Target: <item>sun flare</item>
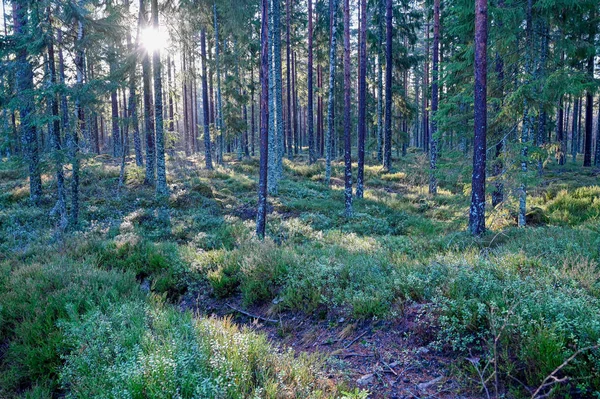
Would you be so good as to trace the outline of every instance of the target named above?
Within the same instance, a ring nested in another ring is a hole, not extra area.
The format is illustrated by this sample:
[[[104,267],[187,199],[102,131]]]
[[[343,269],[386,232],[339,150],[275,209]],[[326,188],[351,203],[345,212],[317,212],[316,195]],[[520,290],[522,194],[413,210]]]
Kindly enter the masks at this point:
[[[167,46],[168,42],[168,37],[166,33],[156,29],[150,27],[145,29],[141,33],[141,40],[142,44],[146,50],[150,53],[157,51],[163,50]]]

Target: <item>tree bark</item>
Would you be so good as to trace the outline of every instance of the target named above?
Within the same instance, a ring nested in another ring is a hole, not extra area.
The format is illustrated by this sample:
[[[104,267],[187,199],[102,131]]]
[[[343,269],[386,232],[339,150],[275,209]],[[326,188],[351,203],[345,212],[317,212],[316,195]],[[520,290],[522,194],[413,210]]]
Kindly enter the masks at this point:
[[[268,54],[269,50],[268,31],[268,6],[269,0],[262,0],[261,25],[261,67],[260,71],[261,89],[261,103],[260,110],[261,114],[260,125],[260,165],[258,195],[257,218],[256,234],[260,239],[264,238],[266,229],[267,195],[267,187],[268,147],[268,123],[269,117],[268,113],[269,93],[269,75]]]
[[[359,92],[358,121],[358,164],[357,177],[356,198],[363,198],[364,184],[364,165],[365,151],[366,129],[366,31],[366,0],[360,0],[360,9],[361,7],[360,20],[359,49]]]
[[[150,58],[147,50],[143,50],[142,60],[143,96],[145,128],[146,146],[146,169],[144,184],[154,186],[155,182],[156,153],[155,142],[154,121],[152,100],[151,77],[151,68]],[[148,26],[147,14],[145,6],[145,0],[140,0],[140,12],[143,17],[144,23],[144,27]]]
[[[437,195],[437,179],[436,175],[438,150],[437,125],[438,96],[439,60],[440,28],[440,0],[434,0],[434,21],[433,44],[432,71],[431,115],[430,126],[430,167],[429,190],[429,195]]]
[[[208,95],[207,72],[206,43],[206,33],[204,27],[201,31],[201,46],[202,68],[202,85],[203,107],[204,142],[205,152],[205,165],[208,170],[213,170],[209,122],[209,102]]]
[[[384,169],[387,171],[391,171],[392,167],[392,160],[391,156],[392,152],[392,67],[392,28],[392,0],[386,0],[386,60],[385,83],[385,132],[383,162]]]
[[[166,179],[165,145],[164,134],[163,111],[162,82],[162,66],[160,56],[160,50],[156,49],[153,54],[154,93],[155,97],[155,110],[154,114],[155,118],[156,155],[157,174],[156,175],[156,195],[161,196],[168,195],[168,189]],[[153,29],[158,31],[159,27],[158,16],[158,0],[152,0],[151,5]]]
[[[350,11],[349,0],[344,0],[344,157],[345,169],[344,173],[345,189],[345,213],[346,217],[352,217],[352,179],[351,156],[351,76],[350,53]],[[387,0],[390,4],[392,0]]]
[[[316,159],[313,119],[314,118],[313,113],[314,113],[313,106],[313,14],[312,0],[308,0],[308,67],[307,88],[308,92],[307,111],[307,120],[309,155],[309,164],[315,163]]]
[[[474,149],[473,160],[472,193],[470,211],[469,227],[471,234],[478,236],[485,232],[485,200],[486,166],[486,142],[487,120],[487,39],[487,0],[476,0],[475,7],[475,96],[474,108],[475,112],[474,129]]]
[[[327,129],[325,141],[325,154],[326,160],[325,181],[328,186],[330,185],[331,172],[332,148],[332,141],[334,130],[335,85],[336,59],[336,49],[337,41],[336,36],[337,26],[337,18],[338,0],[329,0],[330,12],[330,20],[331,27],[330,31],[329,74],[329,89],[328,98]]]

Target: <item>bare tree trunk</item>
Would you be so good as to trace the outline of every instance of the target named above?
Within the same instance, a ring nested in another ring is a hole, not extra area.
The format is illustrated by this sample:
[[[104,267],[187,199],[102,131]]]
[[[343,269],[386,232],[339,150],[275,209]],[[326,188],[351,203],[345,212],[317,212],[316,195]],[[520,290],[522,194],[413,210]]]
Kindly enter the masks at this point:
[[[313,120],[314,116],[313,103],[313,48],[313,11],[312,0],[308,0],[308,66],[307,89],[308,90],[307,113],[308,142],[309,150],[309,164],[315,163],[316,159]]]
[[[359,49],[359,87],[358,126],[358,164],[357,179],[356,198],[363,198],[364,184],[364,163],[365,151],[366,129],[366,0],[360,0],[360,9],[361,7],[360,20]]]
[[[168,195],[168,189],[166,179],[165,145],[164,134],[163,111],[162,84],[162,76],[161,71],[162,67],[159,49],[156,49],[153,54],[154,91],[155,99],[155,125],[156,147],[157,181],[156,179],[156,195],[161,196]],[[158,0],[152,0],[152,17],[153,27],[157,32],[159,28],[158,15]]]
[[[432,73],[431,113],[430,130],[430,168],[429,191],[429,195],[437,195],[437,186],[438,184],[436,175],[438,150],[437,125],[436,119],[438,107],[438,98],[439,58],[440,32],[440,0],[434,0],[434,19]]]
[[[392,91],[392,71],[393,67],[392,60],[392,29],[392,0],[386,0],[386,60],[385,83],[385,132],[384,143],[383,166],[386,171],[391,171],[392,165]]]
[[[329,74],[328,112],[327,117],[328,122],[327,127],[327,131],[325,141],[325,152],[326,162],[325,181],[328,186],[330,185],[331,171],[331,161],[333,153],[332,145],[332,141],[334,130],[335,120],[334,122],[335,92],[336,53],[337,37],[336,39],[337,23],[337,18],[338,0],[329,0],[330,14],[330,23],[331,27],[330,31]]]
[[[268,6],[269,0],[262,0],[261,43],[261,67],[260,71],[261,89],[261,104],[260,108],[261,116],[260,123],[261,127],[260,132],[260,170],[258,195],[257,220],[256,234],[260,239],[264,238],[266,229],[267,197],[267,188],[268,146],[268,130],[269,110],[268,106],[269,100],[269,75],[268,54],[269,50],[268,31]]]
[[[345,170],[344,174],[345,188],[345,213],[346,217],[352,217],[352,179],[351,156],[351,76],[350,53],[350,11],[349,0],[344,0],[344,150]],[[392,0],[387,0],[390,4]]]
[[[475,7],[475,98],[474,106],[475,115],[473,167],[472,184],[472,193],[470,210],[469,227],[471,233],[477,237],[485,232],[485,194],[486,172],[486,141],[487,119],[487,40],[488,36],[487,29],[487,0],[476,0]]]
[[[156,156],[153,109],[152,100],[151,77],[151,67],[150,58],[148,52],[144,50],[142,58],[143,95],[144,109],[145,128],[146,146],[146,170],[144,183],[151,186],[155,186],[155,178]],[[147,13],[145,7],[145,0],[140,0],[140,13],[143,17],[144,23],[144,27],[148,27]]]
[[[204,136],[205,158],[205,165],[207,169],[211,170],[213,169],[212,158],[209,122],[209,102],[208,95],[207,72],[206,45],[206,35],[204,27],[201,31],[201,46],[202,68],[202,85],[203,107]]]

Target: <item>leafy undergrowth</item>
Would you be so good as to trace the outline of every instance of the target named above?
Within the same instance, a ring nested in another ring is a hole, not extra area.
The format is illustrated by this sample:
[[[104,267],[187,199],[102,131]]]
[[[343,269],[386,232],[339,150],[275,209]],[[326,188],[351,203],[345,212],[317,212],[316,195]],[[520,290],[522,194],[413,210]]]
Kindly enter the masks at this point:
[[[600,391],[600,294],[600,191],[595,174],[551,165],[530,199],[529,229],[515,228],[515,200],[507,194],[507,201],[489,213],[490,233],[477,240],[464,233],[468,215],[469,181],[464,165],[456,165],[441,177],[438,197],[427,196],[426,158],[411,153],[394,173],[384,173],[379,166],[367,166],[365,199],[354,201],[354,217],[348,220],[343,214],[342,164],[334,163],[331,189],[323,187],[324,165],[308,165],[300,158],[284,164],[286,179],[280,182],[279,195],[271,199],[267,238],[263,243],[253,237],[257,160],[232,162],[211,172],[200,169],[198,159],[170,159],[170,200],[155,201],[152,189],[142,186],[143,171],[128,165],[127,188],[117,193],[118,167],[105,157],[87,158],[82,169],[82,222],[77,232],[59,236],[51,212],[54,198],[47,194],[39,208],[28,203],[24,168],[15,161],[0,164],[0,263],[0,395],[101,397],[361,397],[361,391],[343,394],[344,379],[324,379],[322,360],[287,351],[268,342],[263,335],[233,325],[229,319],[195,317],[174,307],[181,296],[202,292],[217,301],[237,301],[249,309],[267,309],[267,314],[304,313],[323,320],[400,320],[417,304],[427,311],[416,331],[429,335],[428,349],[460,359],[453,371],[463,382],[463,389],[483,396],[483,384],[492,392],[497,388],[508,397],[530,397],[543,380],[573,354],[578,354],[555,375],[566,380],[542,391],[556,397],[595,397]],[[45,176],[45,193],[53,192],[53,178]]]

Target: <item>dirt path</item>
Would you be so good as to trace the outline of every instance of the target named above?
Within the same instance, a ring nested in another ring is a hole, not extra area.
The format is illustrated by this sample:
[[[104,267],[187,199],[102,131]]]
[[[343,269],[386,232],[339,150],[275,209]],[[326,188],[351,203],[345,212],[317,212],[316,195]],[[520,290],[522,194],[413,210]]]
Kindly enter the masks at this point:
[[[448,366],[455,361],[449,354],[437,353],[425,347],[435,334],[425,329],[421,320],[426,316],[424,306],[415,304],[405,309],[401,318],[395,321],[354,321],[339,317],[318,318],[314,315],[295,312],[280,313],[275,316],[269,315],[269,306],[243,308],[239,298],[230,298],[226,301],[215,299],[205,289],[186,293],[179,307],[202,315],[233,316],[235,321],[256,331],[266,334],[270,341],[280,347],[292,347],[296,352],[319,353],[326,359],[328,377],[351,387],[363,388],[370,392],[369,398],[438,398],[443,399],[476,398],[481,396],[470,393],[465,393],[466,389],[451,374]]]

